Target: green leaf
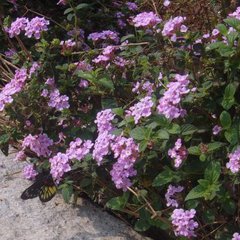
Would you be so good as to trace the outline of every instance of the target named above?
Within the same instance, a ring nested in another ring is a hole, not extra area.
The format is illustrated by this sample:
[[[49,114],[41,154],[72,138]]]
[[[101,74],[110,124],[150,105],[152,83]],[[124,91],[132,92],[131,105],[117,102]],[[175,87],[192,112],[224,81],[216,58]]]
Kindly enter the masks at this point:
[[[4,134],[0,136],[0,145],[8,143],[8,142],[10,139],[10,135],[8,134]]]
[[[212,142],[214,143],[210,143],[206,146],[208,146],[208,152],[207,150],[208,153],[213,152],[218,149],[226,145],[226,143],[220,142]]]
[[[221,172],[221,166],[220,162],[212,161],[212,163],[211,161],[205,170],[204,175],[204,179],[208,180],[211,183],[216,183],[218,180],[220,176]]]
[[[82,3],[78,5],[77,4],[76,9],[79,10],[85,8],[91,7],[89,6],[91,5],[86,3]]]
[[[225,89],[223,99],[221,105],[222,105],[224,109],[228,110],[232,107],[235,102],[234,96],[236,91],[236,87],[235,85],[230,83],[230,85],[229,83]]]
[[[228,24],[230,26],[237,30],[239,30],[240,26],[240,20],[239,20],[235,18],[226,18],[228,19],[224,19],[224,22]]]
[[[144,140],[140,142],[139,146],[139,150],[140,152],[144,152],[146,149],[148,145],[148,141],[146,140]]]
[[[163,127],[168,127],[170,124],[169,120],[164,116],[162,115],[155,115],[154,114],[153,119],[158,125],[158,126]]]
[[[169,128],[166,130],[171,134],[180,134],[181,130],[180,126],[177,124],[171,124]]]
[[[140,232],[145,231],[149,229],[151,225],[151,215],[148,211],[143,208],[142,208],[139,213],[140,213],[140,218],[136,223],[134,227],[135,230]]]
[[[71,21],[74,16],[74,14],[73,13],[69,13],[67,16],[67,20],[70,21]]]
[[[211,184],[208,180],[202,179],[198,180],[199,184],[190,191],[186,197],[185,200],[186,201],[190,200],[204,197],[205,200],[211,200],[215,197],[217,192],[219,191],[220,185],[215,183],[213,183]]]
[[[65,15],[73,11],[73,9],[72,8],[68,8],[64,11],[64,15]]]
[[[230,98],[234,97],[236,90],[236,86],[233,84],[231,83],[227,85],[224,91],[224,98]]]
[[[169,138],[169,134],[166,130],[162,129],[161,128],[158,132],[157,130],[157,138],[159,139],[168,140]]]
[[[117,104],[115,100],[111,98],[102,98],[101,101],[102,107],[103,109],[107,109],[116,108],[117,106]]]
[[[95,83],[95,79],[93,75],[90,73],[85,72],[81,71],[77,71],[76,75],[81,78],[85,79],[93,83]]]
[[[63,198],[66,203],[70,203],[69,202],[73,193],[73,189],[72,185],[64,184],[64,186],[62,188],[62,194]]]
[[[189,148],[188,149],[188,153],[192,155],[195,155],[200,156],[201,154],[200,148],[197,146],[193,146]]]
[[[131,34],[124,36],[121,38],[121,42],[123,42],[128,39],[134,39],[135,37],[135,35],[134,34]]]
[[[222,42],[217,42],[209,44],[206,48],[206,51],[209,51],[222,48],[225,48],[227,46]]]
[[[153,181],[153,182],[152,186],[156,187],[163,186],[166,184],[170,183],[171,182],[178,182],[182,179],[181,178],[178,172],[175,172],[170,169],[171,168],[165,167],[165,170],[158,174]]]
[[[206,209],[203,213],[203,218],[205,223],[211,223],[215,221],[215,214],[216,214],[213,209]]]
[[[227,39],[230,46],[233,46],[234,44],[234,43],[239,36],[240,35],[236,32],[231,32],[227,35]]]
[[[117,115],[122,117],[124,115],[124,111],[123,108],[119,107],[120,108],[114,108],[113,107],[112,112]]]
[[[121,196],[110,199],[106,204],[106,208],[107,207],[113,210],[119,210],[117,211],[124,209],[124,208],[128,201],[129,197],[129,192],[126,192]]]
[[[186,207],[186,209],[192,209],[195,208],[193,209],[198,208],[196,207],[200,204],[200,200],[192,199],[194,200],[188,200],[185,205]]]
[[[220,31],[221,34],[225,36],[226,34],[227,36],[228,31],[227,27],[223,24],[219,24],[215,27]]]
[[[145,138],[145,128],[143,127],[137,127],[135,128],[130,131],[130,135],[133,139],[138,140],[144,140]]]
[[[111,80],[111,79],[106,78],[102,78],[98,80],[98,84],[104,87],[105,88],[110,89],[112,92],[114,90],[114,86],[112,81]]]
[[[194,125],[190,124],[183,124],[181,127],[181,131],[183,136],[187,135],[191,135],[197,131],[198,130]]]
[[[226,131],[225,131],[224,135],[226,139],[230,144],[231,142],[231,145],[234,145],[238,143],[238,133],[236,128],[232,128],[230,129]]]
[[[143,232],[147,230],[151,227],[151,224],[147,221],[144,219],[140,219],[135,223],[134,228],[135,230],[139,232]]]
[[[81,180],[80,184],[81,188],[84,188],[91,185],[92,183],[92,179],[90,178],[85,178]]]
[[[230,127],[232,123],[230,114],[226,111],[223,111],[220,116],[220,121],[222,126],[227,129],[230,128]]]
[[[151,219],[151,226],[154,226],[163,230],[166,230],[171,228],[171,224],[167,222],[167,218],[166,221],[163,221],[159,219],[155,220],[157,219]]]
[[[186,201],[199,198],[204,197],[205,189],[205,188],[200,185],[198,185],[192,189],[187,195],[185,199],[185,201]]]

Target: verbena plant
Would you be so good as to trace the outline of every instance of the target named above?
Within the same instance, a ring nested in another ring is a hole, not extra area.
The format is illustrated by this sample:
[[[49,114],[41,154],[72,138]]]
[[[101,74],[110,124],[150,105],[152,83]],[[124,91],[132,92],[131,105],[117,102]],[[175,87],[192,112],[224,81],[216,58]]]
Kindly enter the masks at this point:
[[[38,173],[49,172],[66,202],[70,202],[72,195],[77,196],[79,192],[85,192],[95,201],[119,213],[131,223],[137,231],[154,231],[169,239],[240,239],[239,230],[239,221],[240,121],[239,92],[240,56],[240,8],[232,10],[224,2],[202,1],[207,7],[204,19],[181,15],[184,11],[181,1],[147,2],[103,1],[63,1],[41,2],[32,5],[24,1],[4,1],[1,6],[1,47],[0,62],[2,86],[0,94],[1,126],[0,146],[3,152],[7,155],[9,143],[18,148],[17,160],[28,162],[23,170],[24,177],[34,181]]]

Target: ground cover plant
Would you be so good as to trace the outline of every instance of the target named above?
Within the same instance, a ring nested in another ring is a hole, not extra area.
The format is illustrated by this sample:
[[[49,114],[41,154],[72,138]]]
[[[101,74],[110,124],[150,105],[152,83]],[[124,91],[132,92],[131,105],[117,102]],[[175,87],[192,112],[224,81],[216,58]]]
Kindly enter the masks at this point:
[[[66,202],[72,201],[81,193],[87,194],[91,199],[114,212],[120,217],[133,225],[136,230],[158,239],[240,239],[239,183],[240,159],[240,100],[239,96],[240,56],[240,9],[235,1],[212,1],[208,0],[194,1],[117,1],[100,0],[76,1],[72,0],[32,1],[10,0],[0,2],[0,66],[1,70],[0,113],[0,147],[4,154],[8,154],[9,144],[19,149],[15,161],[26,161],[22,176],[34,182],[31,193],[25,192],[22,198],[40,197],[40,201],[48,201],[54,196],[55,186]]]

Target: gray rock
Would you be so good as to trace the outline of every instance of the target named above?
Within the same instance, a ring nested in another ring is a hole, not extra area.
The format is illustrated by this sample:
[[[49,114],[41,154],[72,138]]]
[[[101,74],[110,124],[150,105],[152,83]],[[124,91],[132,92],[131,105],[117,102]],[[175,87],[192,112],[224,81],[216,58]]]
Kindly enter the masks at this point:
[[[29,186],[29,182],[22,179],[21,172],[23,164],[18,162],[14,161],[14,154],[11,154],[7,157],[0,153],[0,239],[3,240],[85,240],[146,240],[147,238],[141,236],[135,232],[123,222],[105,212],[100,208],[94,206],[86,200],[79,199],[77,207],[74,207],[70,204],[65,204],[60,196],[56,196],[49,203],[41,203],[38,198],[25,201],[21,200],[20,196],[23,190]]]

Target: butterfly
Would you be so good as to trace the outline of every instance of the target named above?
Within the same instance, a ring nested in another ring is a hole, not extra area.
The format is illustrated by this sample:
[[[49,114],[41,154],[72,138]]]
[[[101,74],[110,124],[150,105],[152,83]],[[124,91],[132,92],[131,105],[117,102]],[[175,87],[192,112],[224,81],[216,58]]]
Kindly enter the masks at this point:
[[[51,200],[55,195],[57,191],[57,188],[53,180],[51,175],[48,173],[41,173],[37,175],[36,178],[35,182],[22,193],[21,198],[24,200],[31,199],[37,197],[42,201],[40,202],[47,202]]]
[[[192,46],[193,54],[196,56],[201,56],[202,55],[204,51],[204,47],[202,43],[194,43]]]

